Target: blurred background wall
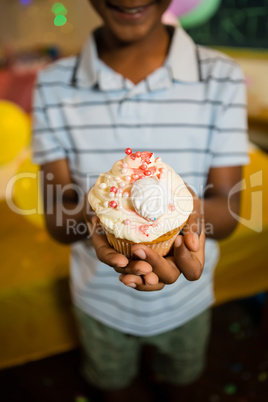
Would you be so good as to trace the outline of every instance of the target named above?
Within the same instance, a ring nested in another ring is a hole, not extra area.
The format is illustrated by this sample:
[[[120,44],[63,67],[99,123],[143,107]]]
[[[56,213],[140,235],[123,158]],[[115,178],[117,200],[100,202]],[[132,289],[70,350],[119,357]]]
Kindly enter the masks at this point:
[[[67,18],[67,23],[61,27],[54,26],[54,17],[51,8],[55,1],[43,0],[22,1],[18,0],[0,0],[0,46],[4,47],[8,47],[15,51],[20,51],[42,45],[58,45],[62,50],[64,54],[71,54],[77,52],[85,40],[90,30],[99,24],[100,20],[89,4],[89,0],[64,0],[64,5],[68,11]]]

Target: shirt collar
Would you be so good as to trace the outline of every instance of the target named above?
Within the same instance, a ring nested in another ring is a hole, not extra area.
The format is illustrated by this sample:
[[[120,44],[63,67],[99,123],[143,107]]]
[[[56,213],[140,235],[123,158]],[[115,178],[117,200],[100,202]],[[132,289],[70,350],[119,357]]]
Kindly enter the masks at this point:
[[[166,60],[165,65],[170,68],[172,74],[172,78],[177,81],[188,83],[192,83],[197,82],[202,80],[200,74],[200,64],[198,53],[198,49],[196,45],[190,36],[185,32],[181,26],[177,26],[174,32],[170,48],[169,53]]]
[[[148,76],[149,90],[159,89],[165,86],[170,86],[172,80],[179,81],[186,83],[192,83],[201,81],[199,60],[197,47],[189,35],[185,32],[181,26],[177,26],[174,31],[170,48],[169,53],[163,66]],[[77,60],[76,64],[73,71],[72,84],[84,88],[91,87],[98,84],[102,90],[116,90],[131,87],[131,83],[102,62],[98,57],[94,33],[92,33],[88,39]],[[156,78],[159,71],[161,76],[160,81]]]

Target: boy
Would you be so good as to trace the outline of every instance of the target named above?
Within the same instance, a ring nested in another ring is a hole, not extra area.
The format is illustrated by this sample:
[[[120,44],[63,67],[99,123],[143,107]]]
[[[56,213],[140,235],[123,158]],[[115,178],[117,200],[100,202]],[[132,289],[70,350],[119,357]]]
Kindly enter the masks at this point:
[[[85,355],[83,369],[84,375],[90,383],[106,391],[107,400],[127,400],[131,384],[137,373],[139,352],[144,344],[149,344],[155,348],[154,370],[169,387],[171,398],[178,399],[180,386],[193,383],[203,371],[205,351],[209,332],[209,308],[213,302],[213,271],[219,254],[215,240],[230,235],[236,224],[231,212],[239,212],[239,192],[228,199],[229,190],[241,180],[241,166],[247,162],[245,86],[242,73],[236,63],[220,53],[195,45],[189,36],[179,27],[175,29],[161,25],[161,17],[169,4],[170,0],[90,0],[93,6],[103,20],[103,25],[92,34],[79,56],[60,61],[40,74],[35,93],[34,161],[41,165],[44,173],[44,201],[47,227],[53,237],[62,242],[72,244],[71,271],[71,287]],[[98,231],[98,221],[87,209],[86,195],[99,173],[108,171],[115,161],[122,158],[126,147],[153,152],[174,168],[195,192],[194,210],[182,235],[177,236],[172,256],[163,259],[145,246],[135,245],[132,250],[140,260],[130,261],[110,248],[104,235]],[[204,248],[206,248],[206,262],[204,266]],[[92,235],[88,236],[87,224]],[[205,224],[201,224],[204,212]],[[207,239],[205,246],[205,228]]]

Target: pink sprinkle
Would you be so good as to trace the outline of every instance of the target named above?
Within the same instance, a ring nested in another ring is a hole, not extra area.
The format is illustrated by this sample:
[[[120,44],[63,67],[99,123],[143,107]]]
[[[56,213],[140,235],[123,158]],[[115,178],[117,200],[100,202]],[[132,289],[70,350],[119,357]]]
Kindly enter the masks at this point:
[[[145,225],[147,224],[139,226],[139,231],[143,234],[148,237],[149,235],[148,230],[151,225]]]
[[[147,169],[147,165],[148,164],[144,163],[139,167],[143,170],[146,170]]]
[[[139,175],[138,174],[134,174],[133,173],[132,178],[135,180],[139,179]]]
[[[132,153],[132,149],[128,148],[126,148],[125,152],[127,155],[131,155]]]
[[[124,224],[127,225],[128,225],[132,222],[128,219],[126,219],[125,221],[124,219]]]
[[[110,192],[112,192],[117,193],[118,189],[117,187],[113,186],[110,188]]]
[[[159,170],[161,173],[165,173],[166,169],[164,168],[159,168]]]
[[[141,152],[136,152],[136,157],[141,157]]]
[[[134,154],[131,154],[130,157],[133,161],[134,160],[136,159]]]
[[[151,171],[149,170],[147,170],[144,172],[145,176],[150,176],[151,175]]]
[[[158,156],[155,160],[155,162],[161,162],[162,159],[159,157]]]
[[[124,168],[128,168],[128,163],[123,163],[122,166]]]
[[[109,202],[111,203],[110,204],[109,203],[110,207],[115,208],[117,207],[117,202],[113,200]]]
[[[119,188],[118,191],[118,193],[123,193],[123,189],[121,188]]]
[[[175,206],[171,204],[170,203],[168,209],[171,211],[175,211]]]

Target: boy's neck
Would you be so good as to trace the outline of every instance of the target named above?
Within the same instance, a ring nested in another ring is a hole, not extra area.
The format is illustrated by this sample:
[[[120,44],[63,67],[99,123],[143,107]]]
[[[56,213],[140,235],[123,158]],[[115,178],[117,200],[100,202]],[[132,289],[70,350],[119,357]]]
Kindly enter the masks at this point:
[[[101,27],[95,34],[97,45],[99,58],[113,69],[136,84],[142,80],[156,69],[163,65],[167,55],[170,43],[171,36],[167,29],[164,25],[160,24],[156,28],[140,41],[128,43],[124,43],[117,40],[105,27]]]

